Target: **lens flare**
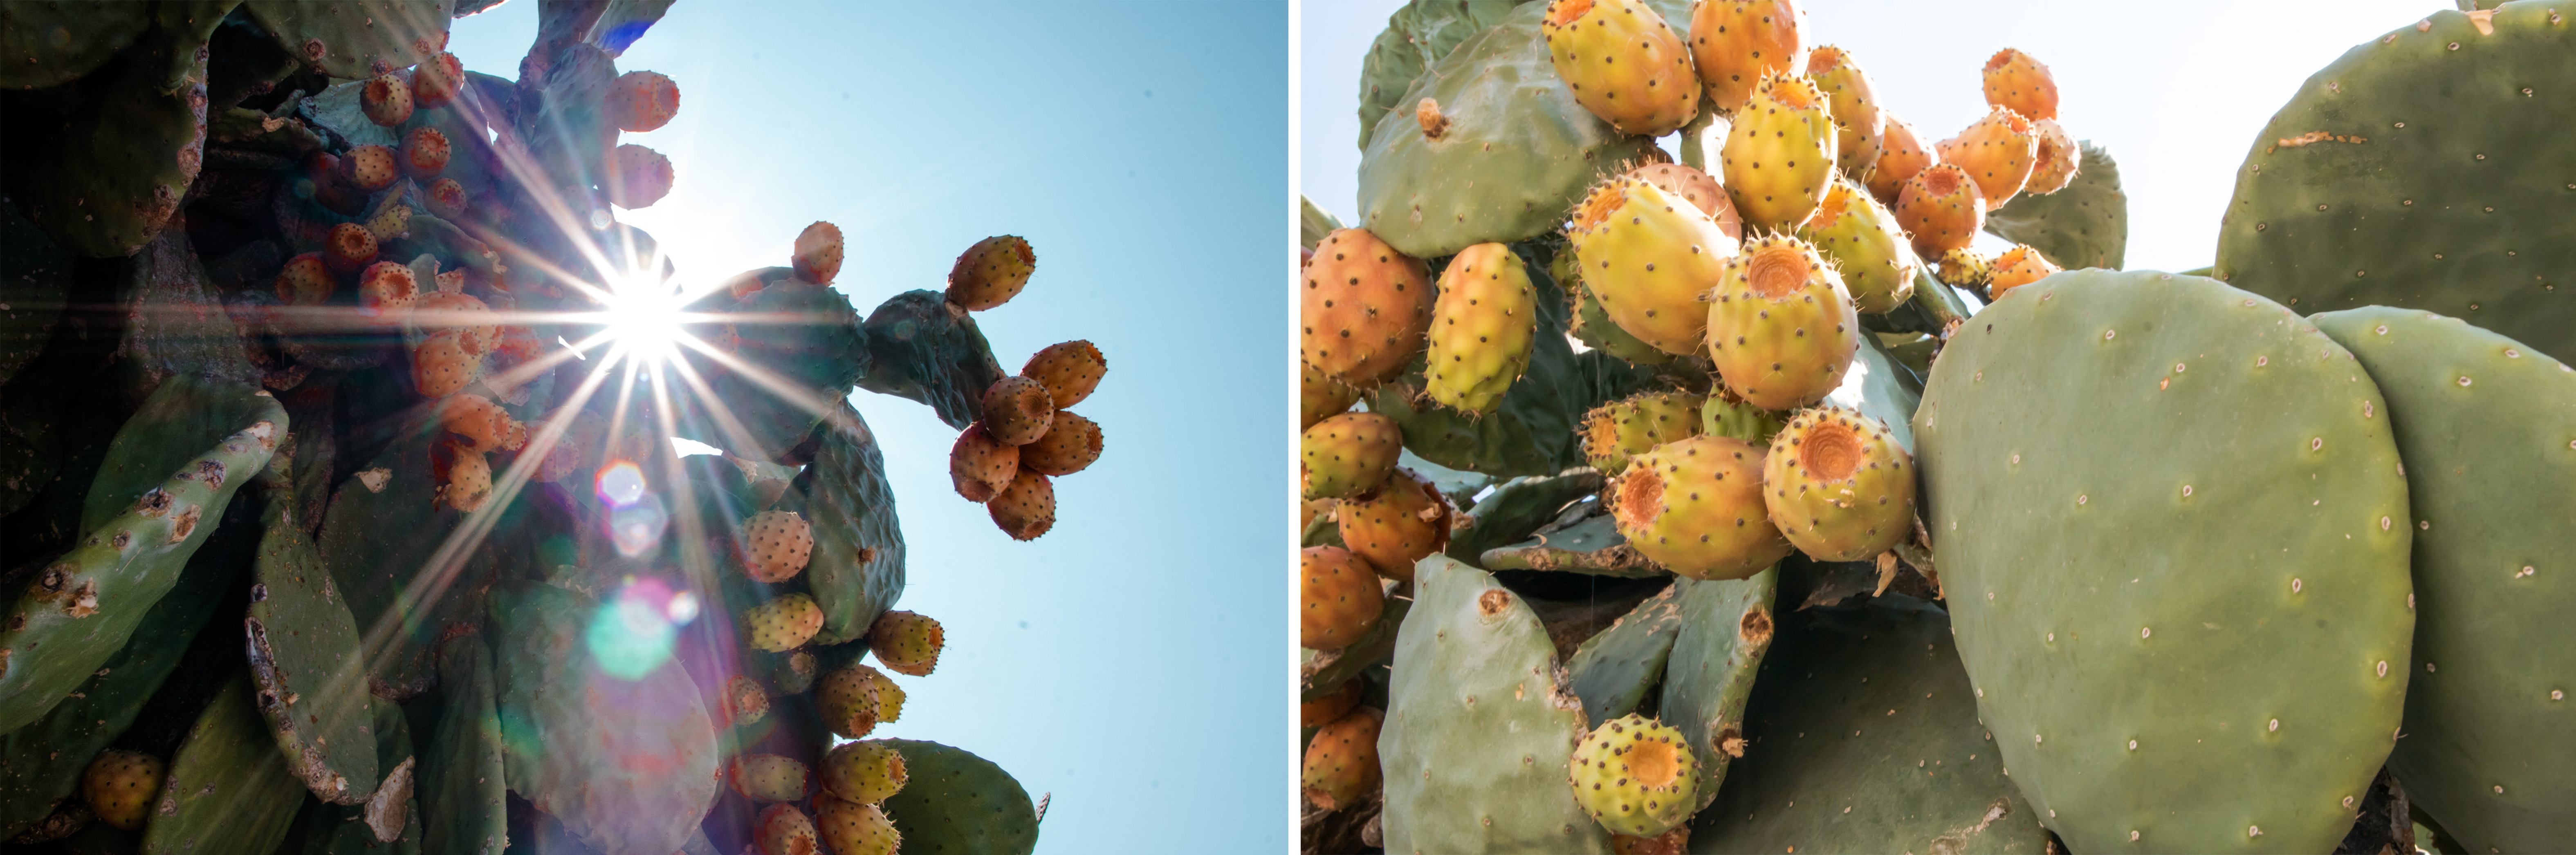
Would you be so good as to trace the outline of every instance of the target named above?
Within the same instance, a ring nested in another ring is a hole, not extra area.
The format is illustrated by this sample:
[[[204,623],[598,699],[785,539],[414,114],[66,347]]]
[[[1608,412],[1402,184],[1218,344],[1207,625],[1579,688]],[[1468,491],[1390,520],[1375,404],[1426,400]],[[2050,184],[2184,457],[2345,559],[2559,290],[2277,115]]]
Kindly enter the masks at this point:
[[[627,577],[608,602],[603,603],[585,631],[585,644],[605,674],[625,681],[640,680],[670,660],[678,627],[688,622],[673,615],[682,609],[695,616],[695,595],[685,591],[675,593],[661,579]]]
[[[623,507],[635,504],[644,497],[647,487],[644,475],[639,465],[633,461],[617,460],[610,463],[598,472],[595,479],[595,491],[600,499],[613,507]]]
[[[670,524],[670,518],[660,497],[653,494],[645,494],[638,502],[613,509],[608,515],[606,522],[610,538],[620,553],[629,558],[640,556],[657,545]]]

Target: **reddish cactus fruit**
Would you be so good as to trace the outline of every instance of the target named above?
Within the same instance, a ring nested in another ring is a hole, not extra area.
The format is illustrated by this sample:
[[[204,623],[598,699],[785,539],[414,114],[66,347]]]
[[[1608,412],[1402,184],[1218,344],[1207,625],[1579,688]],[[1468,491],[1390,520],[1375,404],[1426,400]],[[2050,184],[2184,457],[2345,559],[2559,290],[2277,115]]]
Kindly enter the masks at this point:
[[[844,241],[840,230],[831,223],[818,221],[804,228],[795,240],[792,265],[796,277],[809,283],[829,285],[833,282],[841,268],[844,258]]]
[[[666,76],[652,71],[631,71],[620,76],[612,83],[607,96],[607,111],[612,120],[621,130],[629,132],[648,132],[664,126],[674,117],[679,106],[680,94],[675,82]]]
[[[743,726],[757,723],[765,718],[770,706],[768,694],[756,681],[744,675],[737,674],[728,678],[724,692],[723,721],[730,726]]]
[[[1091,420],[1070,412],[1058,411],[1053,416],[1050,429],[1038,439],[1019,448],[1019,461],[1021,466],[1051,477],[1061,477],[1081,471],[1097,460],[1103,449],[1103,439],[1100,427]]]
[[[276,295],[280,303],[291,306],[316,306],[325,303],[336,288],[336,283],[322,253],[304,253],[288,260],[277,277],[275,287]]]
[[[1437,295],[1426,264],[1401,253],[1364,229],[1342,229],[1329,234],[1317,245],[1317,255],[1305,265],[1301,293],[1301,358],[1331,380],[1361,389],[1372,388],[1395,373],[1426,346],[1426,334]]]
[[[343,172],[342,159],[332,153],[317,150],[308,155],[305,164],[305,176],[311,183],[314,202],[334,212],[346,216],[354,216],[365,210],[368,201],[366,195],[358,190]]]
[[[1453,509],[1434,486],[1409,469],[1398,468],[1375,492],[1341,502],[1336,509],[1337,530],[1347,547],[1383,575],[1405,581],[1413,580],[1415,562],[1447,548]]]
[[[437,411],[437,420],[441,428],[461,439],[469,449],[479,452],[502,450],[516,451],[524,447],[527,434],[526,425],[511,417],[507,411],[483,396],[470,393],[458,393],[439,400]]]
[[[650,206],[665,197],[671,190],[674,180],[672,164],[666,156],[641,145],[619,145],[613,152],[605,189],[614,205],[631,210]]]
[[[1377,625],[1384,611],[1384,596],[1378,575],[1365,560],[1343,548],[1326,545],[1301,549],[1300,646],[1322,652],[1338,651],[1358,641]]]
[[[971,311],[987,310],[1002,305],[1023,290],[1034,270],[1034,251],[1027,241],[1017,236],[996,236],[979,241],[959,256],[948,278],[947,300]]]
[[[927,676],[934,671],[944,644],[944,629],[937,620],[909,611],[889,611],[880,615],[872,624],[867,635],[870,651],[890,670],[912,676]]]
[[[866,672],[856,668],[842,668],[823,674],[815,685],[817,707],[827,728],[835,734],[854,739],[866,737],[878,723],[879,695],[875,684]]]
[[[408,266],[392,261],[380,261],[368,266],[359,281],[359,314],[374,323],[387,324],[400,320],[404,312],[412,307],[419,295],[418,284],[414,273]],[[468,347],[468,352],[480,352],[480,347]]]
[[[811,791],[812,775],[805,764],[790,758],[774,754],[757,753],[737,757],[726,769],[727,784],[737,793],[748,799],[763,802],[793,802],[806,798]]]
[[[1354,677],[1344,681],[1340,687],[1329,693],[1308,701],[1300,702],[1300,728],[1321,727],[1341,717],[1355,707],[1362,698],[1364,688],[1362,679]]]
[[[453,100],[462,88],[465,79],[461,64],[452,53],[440,52],[421,61],[412,76],[411,99],[418,108],[433,108],[445,106]]]
[[[746,574],[756,581],[773,584],[783,582],[801,573],[808,564],[814,542],[811,524],[795,511],[769,510],[752,516],[744,525]]]
[[[1987,102],[1994,107],[2007,108],[2032,120],[2056,120],[2058,108],[2058,89],[2047,66],[2017,49],[2005,48],[1990,57],[1983,69],[1983,88]]]
[[[990,516],[999,528],[1016,540],[1026,541],[1036,539],[1050,530],[1055,519],[1055,498],[1050,479],[1043,474],[1023,469],[1010,485],[986,503]]]
[[[1951,250],[1967,248],[1982,228],[1988,205],[1979,187],[1967,169],[1954,164],[1936,163],[1907,180],[1895,206],[1899,225],[1907,231],[1919,257],[1938,258]]]
[[[323,258],[329,269],[343,275],[356,273],[375,261],[379,252],[376,237],[364,227],[355,223],[342,223],[333,226],[326,237]]]
[[[755,845],[761,855],[820,855],[821,851],[816,825],[800,810],[791,804],[776,804],[762,811],[756,819],[754,833]]]
[[[428,181],[438,176],[449,161],[451,150],[448,138],[435,128],[419,127],[406,134],[401,154],[402,165],[406,174],[419,181]]]
[[[819,795],[815,800],[820,833],[834,855],[895,855],[901,844],[900,832],[877,804],[863,804],[828,795]]]
[[[1383,721],[1383,712],[1375,708],[1360,708],[1327,725],[1315,735],[1304,756],[1301,781],[1304,794],[1310,803],[1323,810],[1335,810],[1357,803],[1379,787],[1381,780],[1377,744]]]
[[[165,765],[160,758],[137,752],[111,749],[101,752],[84,771],[81,782],[81,792],[92,813],[101,821],[112,827],[129,831],[141,828],[147,818],[154,797],[161,787]]]
[[[1913,126],[1887,114],[1881,137],[1881,151],[1866,180],[1866,186],[1882,204],[1894,207],[1907,181],[1937,161],[1933,149],[1921,142]]]
[[[365,145],[354,148],[340,160],[340,166],[346,178],[361,190],[372,193],[390,186],[400,175],[399,157],[391,148],[379,145]]]
[[[410,87],[395,75],[383,74],[370,79],[360,90],[360,105],[363,113],[372,123],[385,127],[396,127],[408,120],[414,112],[414,98]]]
[[[461,183],[452,178],[441,178],[426,189],[423,195],[429,212],[443,220],[456,220],[462,218],[469,206],[469,198]]]
[[[985,392],[982,399],[985,428],[995,440],[1010,445],[1025,445],[1045,434],[1051,424],[1054,408],[1051,392],[1041,382],[1024,376],[1011,376],[998,381]]]
[[[1086,400],[1105,376],[1106,367],[1104,355],[1088,340],[1075,340],[1048,346],[1035,354],[1026,364],[1020,375],[1039,380],[1049,391],[1055,408],[1061,410]]]
[[[458,393],[476,376],[481,366],[481,355],[468,352],[461,344],[461,335],[454,331],[432,334],[413,349],[413,370],[417,391],[426,398],[441,398]]]
[[[952,448],[951,461],[952,482],[959,495],[971,501],[981,503],[989,501],[1012,483],[1019,471],[1022,447],[997,442],[984,428],[983,423],[977,422],[961,433],[957,442]]]

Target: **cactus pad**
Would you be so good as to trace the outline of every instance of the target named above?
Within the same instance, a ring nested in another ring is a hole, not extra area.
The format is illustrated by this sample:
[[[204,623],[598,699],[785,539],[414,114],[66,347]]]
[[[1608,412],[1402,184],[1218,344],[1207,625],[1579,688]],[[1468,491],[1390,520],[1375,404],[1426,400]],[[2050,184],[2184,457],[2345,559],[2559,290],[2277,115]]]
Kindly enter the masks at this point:
[[[1676,586],[1665,588],[1613,622],[1611,626],[1581,643],[1569,661],[1570,688],[1582,700],[1588,721],[1597,725],[1633,713],[1661,680],[1676,635],[1682,624],[1679,596],[1682,589]]]
[[[2086,143],[2080,147],[2081,168],[2064,188],[2045,195],[2017,195],[2008,206],[1988,212],[1982,229],[2012,242],[2030,245],[2053,263],[2064,269],[2100,268],[2117,270],[2124,264],[2127,233],[2127,199],[2121,185],[2118,164],[2105,149]]]
[[[295,775],[323,801],[341,805],[356,804],[376,790],[381,771],[376,764],[376,740],[369,732],[373,719],[359,628],[313,543],[296,519],[293,489],[283,474],[273,472],[262,477],[266,505],[251,600],[244,622],[252,676],[260,691],[254,702],[274,733]]]
[[[155,805],[141,844],[144,852],[271,852],[286,837],[307,795],[254,706],[255,688],[248,679],[234,678],[204,707],[169,766],[164,788],[166,798]]]
[[[1745,579],[1708,581],[1685,579],[1676,581],[1682,623],[1665,666],[1659,713],[1662,721],[1683,733],[1702,777],[1693,811],[1704,808],[1714,799],[1734,757],[1742,752],[1745,707],[1774,635],[1772,609],[1778,570],[1768,569]]]
[[[903,754],[910,781],[883,804],[883,810],[900,832],[905,846],[913,851],[936,852],[948,851],[1024,855],[1034,850],[1039,822],[1035,809],[1021,784],[995,764],[967,751],[933,742],[892,739],[883,742]]]

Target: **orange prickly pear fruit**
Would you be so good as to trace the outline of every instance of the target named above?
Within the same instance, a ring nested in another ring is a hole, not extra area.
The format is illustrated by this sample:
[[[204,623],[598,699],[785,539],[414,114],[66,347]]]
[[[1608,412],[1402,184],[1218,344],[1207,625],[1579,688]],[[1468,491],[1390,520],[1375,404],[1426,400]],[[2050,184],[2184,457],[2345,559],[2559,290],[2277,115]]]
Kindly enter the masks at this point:
[[[1554,68],[1583,107],[1624,134],[1661,136],[1677,130],[1697,115],[1701,93],[1686,46],[1661,15],[1641,0],[1552,0],[1541,24]],[[1426,122],[1426,133],[1435,126]]]
[[[1938,161],[1937,154],[1933,148],[1922,143],[1913,127],[1891,115],[1886,115],[1880,139],[1880,152],[1873,166],[1868,171],[1863,183],[1882,204],[1892,207],[1896,205],[1906,181]]]
[[[1829,109],[1838,131],[1837,163],[1844,174],[1857,180],[1866,176],[1879,159],[1886,118],[1878,104],[1868,75],[1843,49],[1824,45],[1810,52],[1806,69],[1808,75],[1827,96]]]
[[[1894,207],[1899,225],[1907,231],[1918,257],[1937,260],[1951,250],[1967,248],[1983,226],[1988,205],[1977,184],[1964,167],[1948,163],[1936,163],[1908,179]]]
[[[2023,188],[2023,192],[2035,195],[2051,194],[2065,187],[2080,172],[2082,155],[2078,142],[2054,120],[2039,120],[2031,122],[2037,141],[2034,170]]]
[[[1423,347],[1435,296],[1427,265],[1393,249],[1365,229],[1341,229],[1326,236],[1304,268],[1300,324],[1302,359],[1329,379],[1365,391],[1400,371]]]
[[[1983,69],[1983,88],[1986,100],[1992,106],[2010,109],[2032,121],[2057,119],[2058,91],[2049,68],[2018,49],[2004,48],[1989,58]]]
[[[1694,66],[1714,106],[1723,113],[1739,112],[1749,101],[1759,84],[1770,75],[1796,72],[1806,64],[1802,31],[1805,25],[1803,12],[1794,0],[1702,0],[1692,12],[1690,45]]]
[[[1341,650],[1360,639],[1376,626],[1384,610],[1384,597],[1379,578],[1366,561],[1338,546],[1315,546],[1301,550],[1300,646],[1326,652]]]
[[[1989,209],[1997,208],[2019,193],[2035,168],[2038,138],[2030,122],[2010,109],[1999,107],[1957,136],[1938,144],[1940,160],[1965,167],[1977,183]]]
[[[2051,262],[2035,249],[2027,245],[2018,244],[2004,251],[1992,264],[1988,287],[1991,299],[2000,299],[2011,290],[2062,271],[2061,267]]]

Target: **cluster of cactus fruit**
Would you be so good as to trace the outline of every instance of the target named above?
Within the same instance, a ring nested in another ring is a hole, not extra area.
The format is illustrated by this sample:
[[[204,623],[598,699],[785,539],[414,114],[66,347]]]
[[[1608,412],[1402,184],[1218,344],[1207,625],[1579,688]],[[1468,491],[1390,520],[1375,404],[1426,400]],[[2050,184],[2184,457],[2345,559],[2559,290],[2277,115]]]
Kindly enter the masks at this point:
[[[1953,138],[1928,145],[1886,109],[1849,51],[1815,46],[1795,0],[1586,0],[1459,4],[1422,0],[1394,14],[1363,65],[1359,228],[1306,205],[1301,290],[1303,765],[1307,851],[2053,851],[2519,851],[2565,846],[2576,771],[2527,763],[2516,751],[2571,744],[2566,657],[2526,658],[2574,595],[2561,560],[2576,544],[2576,403],[2564,225],[2538,213],[2563,201],[2567,153],[2499,155],[2564,112],[2527,107],[2535,90],[2576,77],[2576,5],[2538,0],[2428,15],[2320,71],[2266,131],[2240,174],[2212,278],[2119,271],[2127,225],[2114,162],[2057,126],[2058,90],[2045,64],[2005,48],[1981,69],[1988,112]],[[2425,310],[2478,319],[2481,304],[2520,342]]]
[[[959,486],[1016,539],[1036,538],[1055,517],[1049,478],[1082,470],[1100,454],[1100,426],[1068,411],[1102,379],[1105,360],[1087,341],[1051,346],[1006,378],[968,312],[998,307],[1027,285],[1035,257],[1019,237],[990,238],[961,256],[946,290],[899,293],[863,319],[832,285],[844,262],[840,230],[818,222],[795,239],[789,264],[683,289],[648,235],[615,219],[671,192],[671,160],[618,136],[665,126],[682,103],[673,79],[614,65],[669,3],[543,2],[538,38],[512,80],[465,70],[445,48],[447,24],[490,0],[0,5],[0,147],[14,166],[0,183],[0,603],[0,847],[26,852],[760,852],[1031,851],[1044,806],[992,762],[939,743],[865,737],[902,714],[906,677],[930,676],[945,641],[938,621],[898,609],[906,555],[880,448],[847,397],[860,388],[927,403],[945,423],[1000,443]],[[671,437],[697,438],[724,453],[675,457]]]

